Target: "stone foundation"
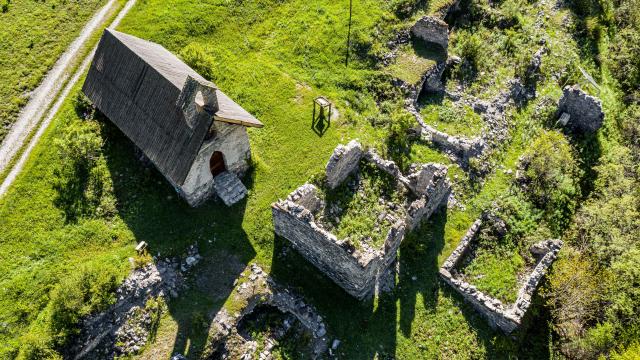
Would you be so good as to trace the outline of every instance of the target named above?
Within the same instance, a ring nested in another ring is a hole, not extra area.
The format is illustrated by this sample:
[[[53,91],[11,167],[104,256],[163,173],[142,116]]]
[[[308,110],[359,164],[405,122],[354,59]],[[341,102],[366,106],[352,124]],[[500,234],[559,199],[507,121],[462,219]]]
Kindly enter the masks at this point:
[[[504,304],[499,300],[481,292],[474,286],[463,280],[459,279],[455,276],[456,268],[465,256],[483,223],[483,218],[476,220],[461,240],[459,244],[442,266],[439,271],[441,278],[455,290],[481,315],[487,320],[492,328],[497,328],[507,334],[511,333],[522,325],[522,321],[531,304],[531,300],[540,282],[555,260],[562,245],[561,240],[547,240],[535,245],[532,249],[532,253],[538,256],[538,262],[534,269],[525,281],[518,294],[516,302],[510,305]]]
[[[388,269],[394,261],[405,232],[415,227],[423,220],[431,216],[442,204],[446,204],[450,191],[450,185],[446,177],[447,171],[446,166],[435,164],[424,164],[412,166],[413,172],[405,177],[394,162],[380,158],[373,150],[362,154],[362,146],[356,141],[352,141],[346,146],[338,145],[327,166],[327,187],[337,187],[336,179],[343,181],[358,168],[358,161],[368,161],[394,177],[416,195],[417,199],[408,203],[407,218],[398,220],[392,225],[381,248],[377,249],[365,247],[361,250],[356,250],[346,241],[339,239],[316,221],[315,216],[321,212],[325,205],[321,199],[315,186],[310,184],[304,184],[289,195],[287,199],[278,201],[272,205],[273,220],[276,234],[287,239],[298,252],[351,295],[359,299],[363,299],[372,294],[378,280]],[[346,158],[356,163],[347,163]]]

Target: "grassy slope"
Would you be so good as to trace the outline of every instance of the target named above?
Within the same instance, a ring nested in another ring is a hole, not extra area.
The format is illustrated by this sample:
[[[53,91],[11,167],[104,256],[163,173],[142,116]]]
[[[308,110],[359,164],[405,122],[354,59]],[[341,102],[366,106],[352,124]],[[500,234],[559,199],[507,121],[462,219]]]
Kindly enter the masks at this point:
[[[258,261],[277,278],[303,292],[327,320],[332,337],[341,339],[340,351],[346,359],[396,356],[400,358],[437,357],[444,358],[501,357],[536,344],[536,355],[544,356],[547,338],[543,328],[518,345],[494,332],[467,306],[437,279],[437,268],[481,210],[507,189],[510,176],[499,171],[489,177],[481,191],[461,194],[468,210],[453,210],[439,216],[408,238],[399,255],[400,272],[398,289],[374,302],[357,303],[292,251],[282,255],[283,240],[273,237],[269,205],[321,170],[335,144],[357,137],[364,143],[382,145],[385,133],[362,119],[377,112],[371,95],[360,86],[377,74],[356,60],[347,71],[343,65],[346,6],[327,1],[311,5],[301,0],[274,5],[265,1],[245,2],[242,7],[230,7],[226,2],[198,3],[177,0],[140,2],[119,29],[155,41],[184,57],[267,125],[261,130],[250,130],[256,168],[249,178],[250,195],[247,201],[229,210],[214,203],[192,210],[179,200],[156,172],[140,168],[127,141],[107,123],[100,132],[106,142],[102,152],[113,181],[118,213],[110,218],[82,218],[76,222],[65,222],[64,209],[55,205],[56,191],[52,188],[53,170],[63,161],[51,145],[71,123],[79,123],[70,99],[33,154],[25,170],[8,194],[0,202],[0,271],[8,275],[0,279],[0,321],[8,323],[0,339],[15,342],[31,326],[49,300],[49,292],[62,279],[93,265],[123,278],[128,270],[127,257],[132,255],[135,241],[146,240],[153,255],[181,254],[191,243],[198,243],[204,256],[214,262],[224,262],[232,253],[243,263]],[[199,290],[191,290],[172,303],[158,335],[167,350],[195,355],[202,347],[204,332],[192,324],[193,315],[219,308],[227,297],[223,293],[215,299]],[[531,106],[514,118],[513,141],[498,161],[513,169],[519,155],[541,125],[527,122]],[[320,94],[330,97],[342,115],[321,138],[310,129],[312,98]],[[354,2],[354,33],[367,35],[387,12],[375,1]],[[421,143],[411,146],[411,160],[448,162],[444,156]],[[558,87],[553,83],[539,92],[558,97]],[[358,107],[356,111],[346,108],[345,100]]]
[[[28,100],[28,93],[36,87],[61,54],[73,40],[87,21],[106,1],[102,0],[46,1],[18,0],[11,0],[7,12],[0,12],[0,88],[0,142],[4,137],[8,127],[14,122],[21,107],[25,105]]]

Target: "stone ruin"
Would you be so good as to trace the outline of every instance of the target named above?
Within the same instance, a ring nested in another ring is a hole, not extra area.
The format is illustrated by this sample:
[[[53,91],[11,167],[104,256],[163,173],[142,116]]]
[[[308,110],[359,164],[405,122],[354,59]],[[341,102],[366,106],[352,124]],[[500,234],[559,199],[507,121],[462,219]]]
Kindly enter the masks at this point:
[[[598,98],[589,95],[582,90],[576,85],[572,86],[566,86],[563,90],[563,95],[560,100],[558,108],[559,122],[562,126],[568,126],[573,129],[588,133],[594,133],[603,125],[604,115],[601,102]]]
[[[305,303],[302,298],[285,287],[278,284],[270,277],[256,264],[252,264],[249,271],[243,273],[238,285],[232,295],[232,302],[242,304],[241,309],[234,313],[224,308],[218,312],[214,318],[209,332],[206,346],[202,358],[213,359],[271,359],[274,348],[282,341],[292,340],[305,342],[301,348],[306,354],[296,354],[302,357],[315,359],[322,358],[328,348],[328,343],[326,327],[322,318],[317,312],[315,308]],[[275,316],[274,326],[270,327],[264,339],[252,339],[249,329],[252,322],[259,322],[269,315]],[[259,341],[265,342],[259,345]]]
[[[411,33],[414,38],[419,39],[427,43],[436,44],[442,47],[445,52],[448,48],[449,35],[447,23],[438,18],[430,16],[424,16],[413,25],[411,29]]]
[[[482,316],[486,319],[492,328],[498,328],[506,334],[510,334],[521,326],[525,315],[531,304],[531,300],[540,282],[555,260],[563,242],[559,240],[546,240],[532,246],[530,250],[533,256],[537,259],[537,263],[533,271],[528,275],[518,293],[517,300],[512,304],[504,304],[499,300],[481,292],[473,285],[459,278],[456,270],[469,251],[476,238],[478,233],[487,217],[486,213],[474,222],[456,248],[442,266],[439,271],[441,278],[455,290]]]
[[[317,187],[311,184],[304,184],[293,192],[285,199],[272,204],[272,213],[276,234],[288,240],[296,250],[348,293],[359,299],[363,299],[372,294],[378,284],[378,280],[386,274],[395,260],[397,252],[406,232],[416,227],[422,220],[427,219],[442,205],[447,203],[450,192],[450,184],[447,178],[447,167],[439,164],[417,164],[412,166],[409,174],[405,177],[393,161],[384,160],[373,150],[363,151],[362,147],[355,139],[345,146],[339,145],[334,151],[326,167],[326,184],[329,189],[333,189],[345,181],[350,175],[358,172],[361,162],[367,162],[382,171],[392,176],[410,195],[402,205],[390,204],[395,208],[400,208],[405,218],[395,218],[380,214],[378,221],[387,221],[391,223],[383,245],[375,248],[363,243],[362,249],[354,249],[347,239],[338,239],[334,234],[330,233],[318,219],[325,208],[325,203],[321,198]]]

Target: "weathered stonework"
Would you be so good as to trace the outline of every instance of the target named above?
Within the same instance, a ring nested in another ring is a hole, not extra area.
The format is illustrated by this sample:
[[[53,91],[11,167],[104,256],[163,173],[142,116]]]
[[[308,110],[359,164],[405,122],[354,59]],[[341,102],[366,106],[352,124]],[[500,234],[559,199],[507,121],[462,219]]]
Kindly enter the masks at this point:
[[[178,187],[180,195],[192,206],[199,206],[215,193],[214,184],[214,178],[210,170],[209,161],[215,151],[221,151],[224,155],[224,160],[227,170],[241,177],[249,169],[249,160],[251,157],[251,151],[247,132],[245,127],[226,123],[224,122],[214,121],[211,130],[213,137],[205,142],[200,149],[187,176],[183,185]]]
[[[417,199],[408,203],[405,219],[396,220],[388,231],[384,244],[378,250],[367,247],[357,251],[348,241],[339,239],[327,230],[316,220],[316,216],[322,213],[325,205],[318,195],[318,189],[310,184],[305,184],[290,194],[287,199],[278,201],[272,205],[272,210],[275,232],[289,241],[295,249],[347,292],[358,299],[363,299],[372,294],[378,280],[389,268],[394,261],[405,232],[415,227],[423,220],[431,216],[441,205],[446,204],[450,191],[450,185],[446,177],[447,171],[446,166],[435,164],[425,164],[413,166],[414,172],[405,177],[394,162],[380,158],[374,151],[367,151],[363,156],[360,144],[352,142],[350,147],[338,146],[327,167],[331,166],[338,170],[343,182],[348,175],[358,168],[358,164],[345,164],[340,162],[345,158],[335,155],[349,153],[346,149],[359,149],[356,156],[352,154],[349,158],[370,162],[394,177],[416,195]],[[333,184],[334,188],[341,183]]]
[[[327,331],[325,323],[314,307],[306,303],[302,297],[289,289],[277,283],[255,264],[250,264],[250,270],[242,274],[242,283],[236,287],[231,296],[234,301],[245,305],[237,312],[229,313],[225,307],[218,312],[212,322],[202,358],[219,359],[255,359],[254,355],[258,346],[256,339],[248,339],[240,333],[240,328],[244,319],[263,308],[267,307],[274,308],[281,312],[284,319],[284,327],[282,336],[287,336],[286,331],[293,326],[292,322],[299,322],[309,336],[308,352],[312,359],[324,358],[328,346]],[[271,359],[271,351],[275,344],[268,338],[257,358],[262,359]],[[268,333],[267,338],[274,335]]]
[[[334,189],[341,183],[352,173],[358,169],[359,161],[362,155],[362,145],[357,141],[352,139],[346,146],[342,145],[338,145],[335,149],[328,162],[326,168],[327,181],[330,188]]]
[[[435,17],[428,16],[424,16],[416,22],[411,29],[412,36],[428,43],[433,43],[441,46],[446,51],[448,47],[449,34],[448,33],[448,25],[442,20]]]
[[[558,111],[558,116],[562,116],[566,113],[570,117],[564,121],[571,128],[585,132],[591,133],[595,132],[602,126],[604,118],[601,101],[597,98],[587,94],[576,85],[572,86],[566,86],[563,90],[563,95],[559,102]]]
[[[536,251],[531,253],[538,256],[538,262],[534,269],[524,282],[518,294],[517,300],[512,305],[504,304],[499,300],[485,294],[469,283],[456,277],[456,268],[465,256],[483,223],[483,218],[476,220],[461,240],[459,244],[442,266],[439,271],[441,278],[455,290],[479,313],[486,319],[493,328],[498,328],[508,335],[522,325],[522,321],[531,304],[531,300],[540,282],[555,260],[563,242],[559,240],[547,240],[535,245]]]

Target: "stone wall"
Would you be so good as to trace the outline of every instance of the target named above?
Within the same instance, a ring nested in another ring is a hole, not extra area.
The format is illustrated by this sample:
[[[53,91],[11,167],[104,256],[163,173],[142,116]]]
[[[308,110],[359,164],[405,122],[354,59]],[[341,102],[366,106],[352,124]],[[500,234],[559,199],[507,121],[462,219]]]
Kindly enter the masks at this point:
[[[227,170],[241,176],[248,170],[251,153],[248,135],[245,127],[226,123],[218,121],[214,121],[212,127],[215,135],[211,139],[206,141],[200,149],[183,185],[179,187],[179,194],[192,206],[197,206],[203,203],[215,193],[213,186],[213,177],[211,173],[209,161],[214,152],[218,151],[222,152]]]
[[[569,115],[568,124],[571,128],[586,132],[595,132],[602,126],[604,118],[601,101],[595,97],[588,95],[576,85],[572,86],[566,86],[563,90],[563,95],[559,102],[558,115],[561,116],[565,113]]]
[[[358,165],[362,154],[362,145],[357,141],[352,139],[346,146],[342,145],[337,145],[326,166],[326,175],[329,188],[334,189],[348,177],[352,173],[358,169]]]
[[[351,174],[358,169],[360,161],[367,161],[394,177],[415,195],[415,200],[406,209],[409,216],[394,223],[387,234],[384,245],[377,250],[364,245],[362,250],[355,250],[348,242],[338,239],[315,221],[315,216],[322,211],[325,205],[318,193],[318,189],[310,184],[305,184],[294,191],[284,200],[280,200],[272,205],[272,214],[276,234],[286,238],[298,252],[351,295],[361,300],[373,292],[379,279],[395,261],[397,252],[407,229],[412,229],[429,216],[441,205],[446,203],[450,190],[450,185],[447,178],[447,167],[439,164],[422,164],[413,166],[411,174],[405,177],[394,162],[383,159],[373,150],[363,153],[361,144],[353,140],[347,146],[339,145],[334,152],[327,166],[327,181],[329,187],[335,188]]]
[[[431,43],[439,45],[445,50],[447,50],[449,37],[448,34],[448,25],[443,21],[437,18],[429,16],[424,16],[415,23],[411,29],[411,33],[414,37],[427,43]]]
[[[511,305],[504,304],[499,300],[481,292],[474,286],[463,280],[459,279],[455,276],[456,268],[465,256],[470,246],[475,239],[478,231],[482,227],[483,218],[476,220],[461,240],[459,244],[442,266],[439,271],[441,278],[455,290],[482,316],[488,321],[491,327],[498,328],[508,335],[522,325],[522,321],[531,303],[531,299],[543,277],[554,262],[562,245],[561,240],[547,240],[536,245],[535,250],[543,250],[538,252],[539,260],[535,268],[527,278],[519,291],[517,301]]]
[[[438,130],[428,125],[424,124],[422,127],[421,135],[424,140],[432,142],[446,151],[450,152],[461,158],[467,160],[470,158],[477,156],[482,153],[485,148],[485,143],[481,137],[477,137],[470,139],[463,137],[453,136]]]
[[[315,222],[313,214],[306,208],[289,200],[283,200],[272,205],[272,212],[275,230],[276,234],[287,239],[298,252],[351,295],[359,299],[363,299],[372,293],[378,276],[392,261],[388,260],[395,254],[404,235],[404,228],[401,224],[391,229],[387,236],[384,249],[374,253],[366,253],[352,252],[332,234],[328,232]]]

